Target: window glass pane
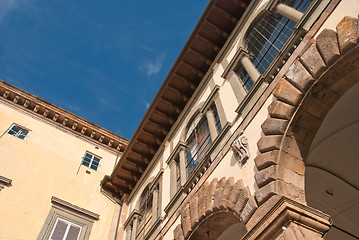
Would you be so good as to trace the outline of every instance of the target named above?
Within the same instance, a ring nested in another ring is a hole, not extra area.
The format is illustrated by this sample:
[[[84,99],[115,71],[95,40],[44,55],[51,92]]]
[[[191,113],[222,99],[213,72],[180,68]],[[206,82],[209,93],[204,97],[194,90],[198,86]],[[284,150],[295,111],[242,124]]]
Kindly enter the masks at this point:
[[[81,228],[77,226],[73,225],[71,225],[68,232],[67,237],[66,235],[66,240],[77,240],[81,230]]]
[[[55,226],[52,234],[50,239],[53,240],[63,240],[64,237],[68,226],[68,224],[67,222],[60,219],[58,219]]]
[[[248,50],[250,59],[260,73],[263,74],[272,63],[287,41],[294,32],[296,23],[278,14],[266,13],[254,24],[247,35],[246,41],[247,49]],[[311,0],[285,0],[283,3],[296,9],[304,13],[311,3]],[[238,73],[244,87],[247,92],[254,86],[253,82],[243,67],[239,67]]]
[[[186,151],[186,166],[187,176],[190,176],[199,163],[203,158],[211,143],[211,140],[208,126],[208,122],[206,117],[203,117],[199,122],[194,128],[190,134],[189,136],[190,136],[186,141],[187,150]],[[189,134],[188,132],[187,135]]]
[[[13,124],[10,129],[9,129],[7,133],[11,135],[15,136],[21,139],[25,139],[25,138],[28,134],[30,131],[26,129],[15,124]]]
[[[86,152],[82,162],[81,164],[94,170],[96,170],[98,169],[99,163],[101,159],[101,158],[94,155],[88,152]]]

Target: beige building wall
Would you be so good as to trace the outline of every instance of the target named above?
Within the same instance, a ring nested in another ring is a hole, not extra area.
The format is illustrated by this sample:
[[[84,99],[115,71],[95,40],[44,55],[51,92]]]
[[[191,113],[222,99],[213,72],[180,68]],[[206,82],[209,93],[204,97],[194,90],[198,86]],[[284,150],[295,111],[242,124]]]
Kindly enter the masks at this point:
[[[260,154],[257,144],[263,135],[261,127],[262,123],[268,118],[268,106],[272,103],[274,98],[270,92],[257,109],[253,110],[254,106],[259,100],[268,87],[270,83],[263,82],[249,100],[245,103],[237,99],[235,91],[240,91],[236,89],[229,82],[230,80],[223,75],[239,48],[243,46],[243,40],[245,32],[249,28],[251,23],[264,11],[267,3],[273,1],[262,1],[247,15],[247,22],[238,24],[237,33],[232,33],[236,38],[232,39],[228,44],[226,52],[220,52],[221,61],[213,65],[213,68],[209,70],[169,133],[166,138],[165,143],[160,147],[164,149],[157,157],[153,159],[147,170],[148,174],[143,174],[135,189],[131,194],[130,200],[131,210],[128,215],[134,210],[141,194],[141,190],[163,169],[162,210],[162,219],[161,224],[157,229],[164,229],[161,233],[161,237],[166,240],[174,239],[173,231],[175,227],[181,223],[179,215],[182,206],[181,202],[190,192],[182,192],[182,198],[178,197],[177,204],[172,202],[174,198],[170,196],[171,186],[171,171],[169,161],[175,148],[181,141],[185,141],[184,137],[186,133],[188,125],[193,117],[203,106],[206,102],[210,101],[219,100],[221,106],[216,106],[224,111],[219,113],[225,121],[221,122],[223,128],[227,123],[229,127],[225,131],[210,154],[210,159],[214,159],[220,155],[221,159],[219,163],[206,179],[201,180],[210,182],[215,178],[229,177],[233,176],[235,180],[242,179],[245,186],[249,188],[250,193],[253,197],[258,188],[255,177],[255,175],[258,171],[254,161],[255,157]],[[238,162],[238,158],[232,150],[224,152],[220,152],[225,144],[228,144],[230,137],[244,124],[243,133],[248,139],[248,144],[250,153],[250,157],[245,165],[241,167]],[[356,0],[352,1],[341,1],[321,27],[316,30],[319,32],[325,28],[335,29],[335,27],[344,16],[348,16],[357,17],[359,12],[359,1]],[[313,17],[308,19],[308,23],[313,24],[315,19],[321,13],[313,13]],[[318,9],[323,10],[329,1],[323,1],[318,5]],[[158,239],[160,235],[152,234],[147,239]],[[250,122],[243,123],[243,120],[249,115]],[[213,92],[217,87],[217,93],[213,96]],[[242,111],[237,111],[240,106]],[[216,140],[212,137],[212,142]],[[166,207],[167,212],[163,212]],[[169,205],[173,206],[168,209]]]
[[[40,119],[0,102],[0,175],[12,180],[12,185],[0,191],[0,239],[26,239],[30,240],[37,239],[52,206],[51,200],[53,196],[100,215],[98,220],[94,222],[89,239],[108,239],[114,210],[115,203],[100,192],[100,183],[105,174],[109,174],[113,169],[117,156],[62,129],[44,122]],[[82,159],[86,151],[101,157],[100,165],[97,171],[91,169],[81,165]],[[14,123],[31,130],[30,134],[23,140],[6,133],[7,129]]]

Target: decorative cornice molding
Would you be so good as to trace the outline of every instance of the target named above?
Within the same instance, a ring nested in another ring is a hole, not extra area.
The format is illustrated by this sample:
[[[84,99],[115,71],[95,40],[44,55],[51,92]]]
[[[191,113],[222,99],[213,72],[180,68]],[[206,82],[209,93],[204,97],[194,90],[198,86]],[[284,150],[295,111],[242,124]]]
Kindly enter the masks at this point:
[[[81,208],[68,202],[53,196],[51,199],[51,203],[55,205],[59,206],[62,208],[71,209],[69,210],[75,211],[86,216],[87,217],[94,220],[99,220],[99,214],[97,214],[88,210]]]
[[[98,145],[116,153],[124,151],[128,144],[128,140],[116,134],[97,125],[61,108],[25,91],[10,84],[0,79],[0,101],[1,101],[11,106],[26,112],[31,115],[56,126],[57,127],[70,132],[83,139]]]

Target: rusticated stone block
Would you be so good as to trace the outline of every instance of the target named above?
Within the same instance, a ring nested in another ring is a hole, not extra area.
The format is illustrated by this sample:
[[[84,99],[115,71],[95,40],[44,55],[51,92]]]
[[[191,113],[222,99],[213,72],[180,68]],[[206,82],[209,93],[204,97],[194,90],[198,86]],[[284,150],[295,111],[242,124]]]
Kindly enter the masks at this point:
[[[357,43],[358,35],[358,20],[354,18],[346,16],[339,22],[336,28],[340,50],[341,53],[344,54],[354,47]]]
[[[254,160],[258,170],[261,170],[270,166],[273,165],[277,164],[278,158],[279,150],[275,150],[267,152],[258,155]]]
[[[182,227],[180,224],[174,229],[174,240],[184,240],[183,232]]]
[[[292,155],[282,151],[280,156],[281,156],[279,159],[279,150],[274,150],[276,151],[272,151],[261,154],[255,158],[255,162],[258,169],[258,170],[262,170],[270,166],[275,165],[279,165],[296,173],[300,175],[304,175],[305,170],[305,166],[303,161],[301,159],[297,158]]]
[[[292,84],[302,92],[306,92],[310,86],[311,86],[314,81],[313,77],[310,74],[306,69],[299,61],[300,60],[296,60],[289,68],[289,69],[285,76]]]
[[[240,215],[240,219],[245,223],[247,223],[248,222],[250,218],[258,207],[258,206],[254,197],[252,195],[248,200]]]
[[[202,186],[200,190],[199,191],[199,198],[198,202],[199,206],[199,219],[200,221],[205,217],[206,213],[208,198],[209,185],[208,182],[205,182]]]
[[[267,184],[272,181],[275,181],[277,177],[277,172],[276,165],[273,165],[261,170],[255,174],[255,179],[258,186],[261,187]]]
[[[190,210],[190,216],[191,224],[192,228],[195,228],[199,222],[199,216],[198,211],[199,213],[198,204],[198,194],[195,194],[190,200],[189,204]]]
[[[257,144],[258,146],[259,151],[262,153],[279,149],[283,136],[281,135],[269,135],[271,136],[267,136],[261,137]]]
[[[304,190],[294,186],[294,185],[284,182],[280,180],[276,180],[269,183],[269,184],[265,185],[258,190],[255,194],[257,200],[260,205],[270,198],[271,197],[275,195],[282,195],[299,202],[301,203],[305,203],[305,197]]]
[[[288,81],[284,79],[282,79],[279,83],[274,93],[274,96],[280,100],[291,105],[296,106],[297,106],[302,98],[302,93]]]
[[[188,202],[184,207],[181,214],[181,223],[185,239],[186,238],[187,238],[192,230],[191,225],[190,212],[190,208]]]
[[[228,178],[224,186],[222,196],[219,207],[221,209],[226,209],[228,205],[228,200],[230,196],[235,183],[233,177],[229,177],[231,178]]]
[[[240,216],[241,213],[250,196],[248,187],[244,189],[241,189],[239,194],[238,199],[235,205],[234,210],[237,214],[238,215]]]
[[[332,65],[335,61],[339,59],[340,55],[339,47],[337,39],[337,35],[335,31],[328,29],[324,29],[318,36],[316,40],[317,46],[327,66],[328,66]]]
[[[207,203],[206,214],[209,214],[213,212],[213,205],[214,197],[218,181],[218,179],[216,178],[214,178],[209,185],[208,194]]]
[[[289,121],[284,119],[271,118],[267,118],[261,126],[262,130],[265,135],[277,135],[284,134],[285,131]]]
[[[278,100],[275,100],[269,105],[268,110],[270,116],[274,118],[278,118],[290,120],[295,110],[293,106]]]
[[[303,64],[310,72],[315,78],[317,78],[323,74],[327,67],[318,50],[316,46],[316,43],[313,43],[305,52],[300,58]]]
[[[224,177],[222,178],[221,178],[217,185],[214,197],[213,210],[214,211],[220,210],[220,204],[222,197],[224,187],[226,183],[226,178]]]
[[[235,204],[237,203],[239,195],[241,190],[244,190],[244,188],[242,180],[238,180],[234,185],[231,192],[230,191],[230,195],[228,199],[227,208],[233,210],[234,210]]]

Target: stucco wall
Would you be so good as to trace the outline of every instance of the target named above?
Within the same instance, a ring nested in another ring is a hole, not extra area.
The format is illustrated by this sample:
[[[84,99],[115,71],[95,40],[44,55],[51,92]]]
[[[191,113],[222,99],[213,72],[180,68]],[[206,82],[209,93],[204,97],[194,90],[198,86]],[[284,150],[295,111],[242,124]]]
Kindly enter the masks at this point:
[[[12,179],[12,186],[4,188],[0,193],[0,239],[36,239],[40,232],[52,205],[50,197],[54,196],[85,209],[100,214],[100,220],[95,221],[89,239],[108,239],[115,204],[100,193],[100,182],[104,176],[112,171],[116,159],[116,155],[95,146],[67,132],[61,130],[27,114],[1,103],[0,104],[0,175]],[[102,157],[98,172],[81,165],[82,158],[87,151]],[[13,122],[31,130],[27,138],[22,140],[6,133]],[[87,169],[91,173],[86,173]]]

